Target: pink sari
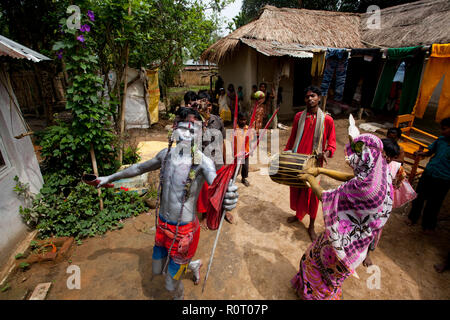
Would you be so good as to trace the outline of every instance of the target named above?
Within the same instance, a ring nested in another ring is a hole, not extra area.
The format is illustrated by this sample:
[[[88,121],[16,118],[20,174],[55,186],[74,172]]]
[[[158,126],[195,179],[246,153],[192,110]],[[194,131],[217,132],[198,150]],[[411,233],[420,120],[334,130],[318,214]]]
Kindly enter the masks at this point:
[[[309,248],[300,261],[300,270],[291,281],[299,296],[305,299],[338,299],[342,296],[341,287],[343,282],[365,258],[370,244],[377,238],[388,219],[392,208],[392,181],[386,161],[382,155],[383,145],[379,138],[371,134],[362,134],[354,139],[355,143],[361,140],[364,144],[361,154],[352,153],[349,143],[346,147],[349,163],[355,173],[355,177],[344,183],[336,189],[323,192],[322,196],[325,231]]]

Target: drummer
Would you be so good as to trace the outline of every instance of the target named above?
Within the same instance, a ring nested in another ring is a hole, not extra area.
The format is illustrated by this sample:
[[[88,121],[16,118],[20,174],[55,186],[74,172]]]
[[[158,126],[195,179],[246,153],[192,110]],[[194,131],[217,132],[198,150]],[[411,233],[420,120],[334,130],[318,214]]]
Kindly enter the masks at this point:
[[[304,100],[306,104],[306,111],[299,112],[295,115],[291,134],[284,150],[302,154],[318,154],[318,165],[322,167],[324,162],[328,158],[332,157],[336,149],[336,139],[334,122],[331,116],[325,113],[319,108],[320,102],[321,92],[319,88],[314,86],[308,86],[304,92],[305,96]],[[290,208],[295,211],[296,215],[288,218],[287,223],[293,223],[297,221],[301,221],[306,214],[310,214],[310,223],[308,229],[309,236],[313,242],[317,237],[314,227],[319,201],[310,188],[302,188],[290,187]]]

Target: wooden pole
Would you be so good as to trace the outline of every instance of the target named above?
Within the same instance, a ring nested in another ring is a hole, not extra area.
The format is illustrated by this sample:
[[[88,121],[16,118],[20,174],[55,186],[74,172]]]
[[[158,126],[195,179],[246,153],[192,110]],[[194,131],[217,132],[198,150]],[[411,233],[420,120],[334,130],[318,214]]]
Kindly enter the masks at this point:
[[[271,112],[273,113],[278,107],[278,98],[279,84],[281,79],[282,69],[281,61],[278,61],[277,64],[274,80],[274,103],[273,103]],[[273,120],[273,128],[276,129],[278,124],[278,120],[277,115]]]
[[[123,145],[122,140],[123,138],[125,117],[126,101],[127,86],[128,84],[127,75],[129,52],[129,43],[127,40],[126,47],[125,67],[124,70],[125,74],[124,75],[124,91],[122,101],[120,120],[120,140],[119,157],[119,161],[122,165],[123,155]],[[129,17],[131,14],[131,2],[129,5],[128,12]],[[119,87],[120,89],[120,85],[119,83]]]
[[[98,171],[96,159],[94,149],[92,143],[91,145],[90,152],[93,169],[95,175],[98,176]],[[102,211],[104,209],[102,197],[101,199],[101,188],[97,189],[100,203],[100,210]]]
[[[144,100],[146,108],[146,113],[148,121],[149,127],[151,127],[151,118],[148,101],[149,97],[148,96],[148,88],[147,75],[146,70],[141,70],[142,73],[143,71],[144,77],[143,84],[144,96]]]

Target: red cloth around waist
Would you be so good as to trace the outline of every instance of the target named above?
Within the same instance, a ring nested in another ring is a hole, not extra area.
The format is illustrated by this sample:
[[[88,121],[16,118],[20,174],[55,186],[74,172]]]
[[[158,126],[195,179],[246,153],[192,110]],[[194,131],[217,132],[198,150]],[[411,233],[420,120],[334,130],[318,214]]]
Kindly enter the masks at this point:
[[[169,255],[177,264],[184,264],[189,262],[195,254],[198,245],[200,233],[198,218],[196,216],[194,221],[184,225],[180,225],[178,228],[178,232],[177,237],[169,254]],[[164,247],[169,250],[174,238],[176,231],[176,224],[172,224],[162,221],[158,216],[158,228],[156,229],[155,240],[155,245],[158,246]]]

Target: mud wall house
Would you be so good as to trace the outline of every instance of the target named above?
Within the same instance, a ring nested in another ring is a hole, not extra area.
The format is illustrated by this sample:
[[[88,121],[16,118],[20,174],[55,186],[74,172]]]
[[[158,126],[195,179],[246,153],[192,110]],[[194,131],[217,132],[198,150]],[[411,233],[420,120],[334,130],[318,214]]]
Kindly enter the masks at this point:
[[[366,13],[361,15],[361,40],[368,48],[394,48],[418,46],[420,45],[427,46],[434,44],[441,44],[450,43],[450,1],[446,0],[423,0],[401,5],[382,9],[380,16],[381,28],[377,29],[368,27],[370,24],[371,14]],[[427,107],[427,113],[433,118],[436,112],[443,85],[444,78],[443,76],[435,88]],[[429,59],[427,55],[422,68],[421,85],[423,78],[423,74]],[[450,76],[448,69],[446,77]]]
[[[216,64],[203,63],[191,60],[188,60],[185,64],[183,68],[180,73],[180,77],[177,85],[182,86],[210,86],[210,78],[217,70]]]
[[[278,8],[266,5],[262,10],[258,18],[236,30],[209,47],[202,55],[202,59],[218,64],[219,72],[225,83],[226,88],[231,82],[235,87],[242,86],[244,93],[244,106],[249,109],[252,84],[268,83],[269,90],[282,87],[282,101],[278,115],[280,120],[289,119],[304,105],[303,98],[303,88],[311,83],[320,84],[321,78],[312,78],[311,73],[313,50],[326,50],[326,48],[339,48],[364,47],[360,40],[360,14],[312,10],[284,8]]]
[[[202,60],[217,63],[219,72],[227,87],[230,82],[236,87],[243,86],[245,96],[244,106],[249,109],[251,86],[263,82],[268,84],[269,89],[282,87],[282,102],[280,106],[279,120],[289,119],[304,106],[302,89],[311,84],[320,86],[323,77],[310,75],[314,55],[329,48],[350,49],[354,48],[379,49],[382,53],[384,49],[450,42],[450,2],[446,0],[424,0],[403,5],[382,9],[380,14],[381,22],[381,29],[370,29],[367,24],[372,14],[362,14],[286,8],[278,8],[271,6],[266,6],[262,9],[258,18],[236,30],[209,47],[202,55]],[[353,83],[350,87],[354,91],[359,79],[351,79],[359,76],[360,70],[354,73],[357,60],[350,57],[346,81]],[[374,91],[383,67],[384,59],[367,78],[376,78],[371,85]],[[346,86],[344,96],[350,96],[350,102],[353,95]],[[429,105],[436,105],[436,93]]]
[[[18,243],[26,236],[27,228],[19,214],[19,207],[24,204],[13,190],[16,184],[13,177],[18,176],[21,182],[29,184],[31,193],[38,193],[43,184],[43,180],[30,136],[25,136],[21,138],[16,137],[29,131],[12,87],[10,78],[6,68],[9,61],[14,58],[19,59],[28,59],[35,62],[50,59],[34,51],[4,37],[0,35],[0,58],[2,62],[0,66],[0,191],[0,267],[4,264]]]

